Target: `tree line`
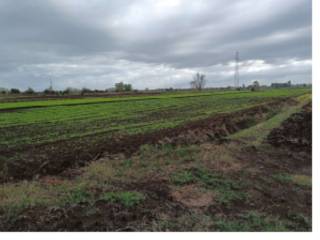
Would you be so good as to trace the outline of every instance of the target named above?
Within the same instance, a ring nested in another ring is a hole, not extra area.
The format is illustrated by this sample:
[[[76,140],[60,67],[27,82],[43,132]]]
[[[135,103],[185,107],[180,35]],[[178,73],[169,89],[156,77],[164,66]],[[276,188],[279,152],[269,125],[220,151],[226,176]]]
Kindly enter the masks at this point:
[[[98,89],[93,90],[89,88],[85,88],[85,87],[81,89],[76,88],[68,87],[64,90],[55,90],[51,87],[48,88],[42,91],[36,91],[32,88],[30,87],[23,91],[17,88],[13,88],[9,89],[0,87],[0,94],[25,94],[29,95],[38,93],[42,94],[51,95],[61,95],[78,94],[82,94],[80,95],[92,93],[111,92],[129,92],[134,91],[134,90],[131,84],[128,84],[121,82],[114,84],[114,88],[112,88],[104,90],[96,90]]]
[[[131,84],[122,82],[117,82],[119,83],[115,83],[114,88],[103,90],[92,90],[88,88],[84,88],[80,89],[74,88],[69,87],[62,91],[55,90],[51,87],[39,92],[36,91],[30,87],[26,91],[21,91],[16,88],[6,89],[0,87],[0,94],[29,94],[42,93],[46,95],[62,95],[79,94],[83,95],[92,93],[115,92],[125,92],[138,91],[134,90]],[[205,88],[207,83],[206,79],[206,75],[198,72],[194,75],[190,84],[191,89],[200,91]],[[246,87],[252,90],[250,91],[257,91],[260,89],[260,85],[258,81],[254,81],[252,85]],[[245,88],[244,86],[241,88]]]

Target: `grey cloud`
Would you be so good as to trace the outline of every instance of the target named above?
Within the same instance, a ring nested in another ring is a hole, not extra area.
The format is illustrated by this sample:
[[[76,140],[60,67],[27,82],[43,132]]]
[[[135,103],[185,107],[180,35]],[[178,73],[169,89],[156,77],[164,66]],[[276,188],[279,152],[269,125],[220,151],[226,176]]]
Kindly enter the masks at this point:
[[[204,70],[213,86],[232,85],[232,75],[225,76],[217,70],[217,66],[227,66],[234,57],[235,51],[240,51],[242,61],[263,59],[267,64],[272,64],[274,72],[264,71],[255,74],[243,72],[242,78],[245,83],[258,78],[267,83],[294,78],[296,82],[311,81],[311,64],[303,68],[288,67],[289,74],[276,67],[294,58],[302,62],[311,59],[311,0],[265,0],[261,1],[247,0],[228,2],[221,0],[201,0],[197,1],[187,0],[156,1],[146,0],[117,0],[103,1],[50,0],[46,1],[36,0],[0,0],[0,82],[0,86],[25,88],[29,86],[39,89],[47,87],[49,77],[54,78],[57,88],[64,88],[70,85],[77,87],[105,88],[120,80],[129,81],[139,88],[148,87],[187,87],[192,73],[200,69]]]

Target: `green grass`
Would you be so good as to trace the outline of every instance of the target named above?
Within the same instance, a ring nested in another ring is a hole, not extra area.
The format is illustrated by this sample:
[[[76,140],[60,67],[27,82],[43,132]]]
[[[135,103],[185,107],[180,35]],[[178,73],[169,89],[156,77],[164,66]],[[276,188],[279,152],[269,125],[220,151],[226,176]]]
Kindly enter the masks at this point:
[[[216,219],[215,228],[219,231],[225,231],[223,232],[234,231],[250,232],[253,231],[270,231],[275,232],[284,231],[288,231],[287,223],[282,221],[275,217],[268,216],[264,214],[255,211],[251,211],[243,214],[237,220],[227,219]]]
[[[307,187],[311,187],[312,185],[312,181],[311,176],[304,175],[298,174],[291,174],[285,173],[281,173],[279,174],[275,174],[272,176],[274,180],[283,184],[292,183],[293,183],[300,186]]]
[[[224,176],[223,174],[215,172],[211,172],[207,170],[200,168],[196,168],[194,169],[181,171],[173,173],[171,177],[171,182],[178,186],[185,185],[193,183],[198,183],[204,186],[204,187],[217,193],[217,200],[220,204],[224,205],[228,205],[235,201],[245,201],[247,197],[247,193],[243,191],[244,182],[238,180],[236,181],[231,179],[230,176]]]
[[[77,204],[83,202],[88,202],[93,199],[92,195],[84,185],[78,185],[69,191],[65,198],[65,203],[73,204]]]
[[[102,198],[100,199],[105,200],[111,203],[119,203],[125,206],[126,207],[132,207],[142,202],[145,198],[145,197],[142,193],[136,192],[110,192],[103,194]]]
[[[174,184],[178,185],[182,185],[189,184],[195,181],[195,177],[194,176],[191,172],[187,171],[181,171],[183,172],[178,172],[172,175],[171,180]]]

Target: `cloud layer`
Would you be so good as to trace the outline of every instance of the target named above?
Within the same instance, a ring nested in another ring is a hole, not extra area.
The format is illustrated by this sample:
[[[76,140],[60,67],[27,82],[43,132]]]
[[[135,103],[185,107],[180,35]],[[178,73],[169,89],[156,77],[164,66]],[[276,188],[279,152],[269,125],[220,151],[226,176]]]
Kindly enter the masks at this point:
[[[0,0],[0,87],[18,87],[24,89],[30,86],[36,89],[42,89],[48,86],[51,78],[56,89],[70,87],[110,88],[115,82],[122,81],[131,83],[137,88],[188,87],[193,73],[203,71],[207,76],[209,87],[233,85],[233,59],[236,51],[240,51],[241,63],[241,83],[248,84],[257,79],[265,84],[291,80],[296,83],[311,82],[311,0],[265,0],[261,1],[245,0],[234,1],[212,0],[98,0],[87,1],[83,0],[28,0],[24,1],[14,0]]]

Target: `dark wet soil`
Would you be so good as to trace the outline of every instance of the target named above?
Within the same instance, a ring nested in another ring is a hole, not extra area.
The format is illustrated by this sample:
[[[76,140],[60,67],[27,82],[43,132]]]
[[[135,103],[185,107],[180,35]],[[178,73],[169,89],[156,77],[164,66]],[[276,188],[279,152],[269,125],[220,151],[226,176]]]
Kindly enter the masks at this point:
[[[152,221],[156,220],[158,214],[161,213],[173,218],[180,214],[184,214],[188,211],[185,207],[178,203],[172,201],[168,187],[165,182],[157,181],[149,181],[147,182],[133,183],[124,187],[132,190],[137,189],[145,195],[146,199],[141,204],[130,207],[126,207],[119,203],[111,203],[105,200],[98,200],[94,202],[82,202],[77,204],[69,205],[65,207],[54,207],[48,208],[36,207],[27,209],[15,219],[10,222],[0,218],[0,230],[13,231],[152,231]]]
[[[281,127],[273,130],[268,137],[268,142],[275,146],[280,147],[284,146],[289,148],[295,152],[307,151],[311,151],[312,147],[312,118],[311,103],[306,105],[301,112],[294,114],[288,119],[282,123]]]

